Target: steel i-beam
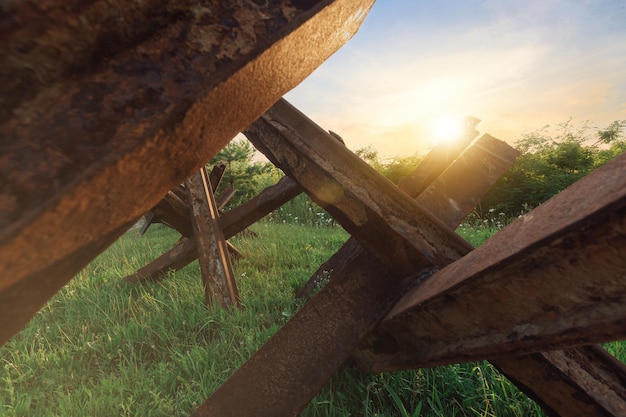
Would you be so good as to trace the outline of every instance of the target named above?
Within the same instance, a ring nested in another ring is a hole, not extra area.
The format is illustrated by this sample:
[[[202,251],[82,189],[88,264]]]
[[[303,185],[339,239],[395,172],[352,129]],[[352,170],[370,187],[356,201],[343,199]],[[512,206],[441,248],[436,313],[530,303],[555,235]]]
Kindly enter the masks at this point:
[[[357,30],[375,0],[335,0],[262,2],[182,1],[128,1],[121,7],[108,0],[26,0],[3,4],[0,45],[0,247],[0,344],[16,333],[57,290],[111,242],[112,233],[149,210],[169,189],[185,180],[238,133],[342,46]]]

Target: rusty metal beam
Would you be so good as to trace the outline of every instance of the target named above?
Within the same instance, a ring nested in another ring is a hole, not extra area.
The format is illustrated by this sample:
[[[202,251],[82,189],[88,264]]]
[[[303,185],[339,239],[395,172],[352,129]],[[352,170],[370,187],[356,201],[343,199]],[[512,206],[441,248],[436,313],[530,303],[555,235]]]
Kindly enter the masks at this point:
[[[179,241],[170,249],[148,264],[139,269],[134,273],[124,278],[123,281],[133,284],[148,280],[158,280],[166,278],[169,271],[177,271],[181,269],[198,258],[197,253],[197,244],[195,236],[188,238],[183,238]]]
[[[618,417],[626,415],[626,366],[613,357],[599,346],[585,346],[576,348],[512,357],[503,357],[490,361],[524,392],[541,405],[549,415],[564,417]]]
[[[283,177],[278,183],[263,190],[260,194],[243,204],[223,214],[220,219],[224,236],[228,239],[240,232],[303,192],[302,188],[288,177]],[[169,271],[177,271],[197,259],[196,242],[195,236],[182,241],[150,263],[141,268],[135,273],[123,279],[130,284],[150,279],[160,279],[166,277]]]
[[[46,297],[50,297],[73,276],[80,264],[55,267],[79,252],[89,260],[98,254],[81,250],[149,210],[173,186],[182,182],[287,91],[295,86],[343,44],[357,31],[374,0],[336,0],[265,2],[175,1],[132,1],[120,9],[107,0],[90,1],[28,0],[3,5],[3,34],[0,46],[0,154],[0,344],[20,329],[41,306]],[[35,300],[24,295],[29,291],[14,292],[13,287],[25,288],[26,281],[32,283],[32,289],[47,295]],[[145,172],[151,172],[151,181],[145,182]]]
[[[154,215],[152,219],[153,222],[160,222],[178,231],[182,236],[189,237],[193,235],[193,229],[189,215],[189,210],[185,202],[178,197],[174,192],[168,190],[168,192],[151,211]]]
[[[89,263],[94,254],[100,253],[115,241],[137,221],[130,221],[117,229],[78,249],[60,259],[48,268],[50,279],[43,277],[30,277],[21,281],[17,284],[0,293],[0,309],[4,315],[5,306],[12,306],[11,310],[6,312],[7,316],[1,316],[0,321],[4,323],[11,317],[22,317],[32,313],[32,304],[42,305],[50,298],[50,286],[55,286],[54,276],[66,272],[76,274]],[[0,327],[1,334],[7,334],[9,330],[17,326]],[[23,304],[13,303],[15,299],[23,300]]]
[[[187,199],[187,193],[184,187],[184,185],[180,184],[169,190],[173,193],[182,201],[186,201]]]
[[[472,247],[434,216],[351,152],[331,135],[314,123],[285,100],[282,99],[243,131],[252,144],[278,167],[302,186],[313,200],[327,211],[353,236],[391,268],[405,276],[416,274],[427,265],[442,266],[470,251]]]
[[[215,300],[224,307],[237,306],[239,302],[239,297],[226,242],[219,221],[218,208],[211,187],[209,176],[206,170],[203,166],[199,172],[185,183],[189,196],[190,215],[197,244],[196,248],[203,282],[205,290],[205,299],[207,306],[212,306]]]
[[[384,353],[372,345],[369,349],[375,356],[373,369],[379,371],[443,364],[552,350],[572,346],[626,338],[626,282],[623,278],[626,270],[626,153],[592,173],[506,228],[468,255],[431,276],[402,299],[377,330],[375,340],[386,340]]]
[[[366,250],[360,250],[341,268],[333,271],[334,276],[327,286],[318,293],[222,386],[194,413],[196,417],[217,415],[226,416],[256,415],[261,416],[284,416],[297,415],[353,351],[362,339],[386,313],[412,282],[404,280],[405,276],[394,272]],[[492,155],[485,158],[475,158],[471,173],[487,172],[482,181],[477,181],[471,185],[477,195],[484,194],[506,169],[508,164],[502,164],[502,159],[490,160]],[[441,190],[429,194],[431,199],[460,200],[464,197]],[[468,174],[468,164],[459,164],[445,172],[439,187],[447,183],[445,175],[454,175],[457,170],[463,170]],[[300,126],[311,121],[301,119]],[[327,140],[334,142],[334,138],[328,135]],[[460,215],[457,224],[464,218]]]
[[[461,148],[458,143],[453,146],[439,145],[429,153],[413,172],[399,182],[398,188],[414,198],[421,194],[424,208],[433,213],[447,224],[457,224],[478,204],[480,196],[475,189],[481,189],[479,184],[496,180],[513,162],[520,153],[503,142],[488,135],[484,135],[469,146],[477,133],[474,129],[476,119],[470,119],[466,133],[458,142],[465,145]],[[350,260],[361,247],[357,240],[351,237],[329,260],[325,262],[297,292],[296,297],[301,298],[310,297],[321,282],[332,278],[332,271],[343,267],[342,265]],[[457,200],[428,199],[428,193],[441,192],[448,189],[455,189],[450,195],[457,195]],[[453,170],[445,176],[439,176],[458,158]],[[434,181],[439,181],[437,186],[428,188]],[[475,160],[480,160],[483,164],[477,164]],[[445,184],[440,183],[445,180]]]
[[[511,357],[493,359],[489,360],[528,395],[540,404],[544,409],[562,417],[590,416],[621,416],[626,406],[626,380],[624,376],[624,366],[618,363],[598,346],[593,346]],[[465,203],[470,207],[478,202],[477,197],[472,195],[472,187],[467,185],[467,181],[481,176],[466,175],[472,171],[469,166],[456,172],[461,176],[449,173],[445,178],[445,183],[438,186],[444,189],[457,189],[454,194],[464,197],[456,201],[428,198],[434,187],[425,191],[420,197],[424,202],[423,206],[446,221],[447,213],[455,213],[454,208]],[[486,156],[507,155],[503,148],[499,150],[488,142],[478,141],[467,151],[457,165],[463,164],[462,160],[471,161],[467,156],[474,150],[473,158]],[[373,343],[383,347],[389,344],[383,340],[378,340]],[[363,358],[360,351],[357,357]]]
[[[211,188],[215,193],[223,177],[226,169],[226,165],[225,164],[221,164],[213,167],[210,173],[209,178]]]
[[[150,223],[162,223],[176,230],[184,237],[190,237],[194,234],[188,206],[185,202],[187,199],[187,192],[182,186],[178,185],[166,193],[164,197],[156,204],[146,216],[148,216],[146,223],[142,229],[141,234],[144,234]],[[214,192],[221,181],[225,170],[226,166],[222,164],[213,168],[209,176],[209,180],[211,184],[211,188]],[[231,188],[227,187],[217,200],[218,209],[221,210],[230,200],[236,191]]]
[[[428,153],[424,159],[419,163],[415,170],[400,181],[398,187],[412,198],[416,198],[440,175],[448,168],[451,163],[456,160],[478,134],[474,127],[479,120],[470,117],[466,122],[466,128],[464,134],[453,144],[441,143]],[[297,290],[296,297],[301,299],[308,298],[324,283],[333,277],[332,271],[342,268],[344,263],[348,262],[361,248],[361,244],[351,236],[342,247],[317,269],[306,283]],[[513,152],[512,159],[518,153],[510,148]]]
[[[217,207],[221,214],[221,211],[230,201],[234,196],[236,193],[236,189],[232,188],[233,187],[228,186],[221,192],[216,201]]]
[[[619,364],[598,346],[594,346],[518,356],[490,359],[492,363],[546,410],[563,417],[575,417],[580,415],[593,416],[619,416],[623,414],[622,410],[626,407],[626,382],[623,365]],[[428,190],[422,194],[424,206],[434,213],[439,213],[445,221],[446,214],[455,211],[450,209],[458,204],[445,200],[428,199],[428,194],[432,191]],[[468,178],[467,169],[457,171],[463,176],[448,175],[447,187],[460,187],[457,192],[462,194]],[[471,186],[465,190],[465,201],[469,204],[476,201],[471,195]],[[486,154],[494,154],[494,147],[485,149]],[[387,345],[382,339],[374,342],[380,346]],[[485,145],[477,142],[475,147],[482,147]],[[563,366],[564,358],[567,359],[567,366]],[[378,366],[374,359],[374,367]]]
[[[484,195],[483,191],[485,184],[493,184],[513,163],[515,159],[519,156],[519,152],[504,142],[485,134],[478,139],[462,153],[446,171],[444,175],[439,175],[428,188],[424,187],[418,198],[423,208],[434,215],[444,223],[457,225],[477,206]],[[436,194],[443,194],[454,196],[446,199],[438,198]],[[403,182],[409,184],[408,180]]]
[[[620,387],[615,388],[605,385],[599,380],[593,381],[589,379],[578,379],[570,380],[570,389],[583,398],[591,399],[601,405],[602,399],[598,398],[594,398],[593,390],[616,389],[620,389]],[[455,211],[450,209],[458,204],[450,204],[450,199],[442,199],[436,201],[425,197],[429,194],[424,192],[424,201],[431,203],[429,209],[440,214]],[[535,375],[549,376],[554,377],[560,375],[565,380],[564,376],[558,372],[558,365],[548,360],[539,365],[534,365]],[[351,272],[352,278],[361,283],[365,281],[364,277],[359,277],[358,270],[360,266],[367,265],[368,261],[368,257],[360,257],[357,255],[353,263],[355,267]],[[465,182],[458,179],[466,180],[468,178],[466,170],[460,170],[461,176],[450,175],[450,180],[439,183],[442,188],[447,190],[446,184],[452,186]],[[383,306],[388,294],[389,288],[377,288],[379,297],[377,305],[373,297],[369,305],[372,306],[376,305],[379,309],[382,304]],[[538,389],[527,391],[531,394],[539,394],[539,398],[543,400],[541,404],[547,404],[554,405],[554,396],[551,398],[549,394],[544,395],[541,391],[541,385]],[[592,374],[604,364],[596,364],[592,365],[581,362],[574,364],[581,369],[591,369]],[[389,275],[384,276],[391,271],[383,272],[384,268],[380,269],[373,266],[365,270],[373,274],[379,274],[389,282]],[[393,349],[393,342],[390,346],[387,340],[382,339],[377,339],[378,344],[377,348],[382,350],[389,349]],[[365,285],[353,287],[353,291],[357,292],[366,298],[368,294],[363,292],[363,288],[370,288]],[[345,300],[345,303],[350,303],[350,305],[355,306],[355,312],[361,298],[360,296],[355,299]],[[570,349],[562,352],[565,355],[575,355],[579,353],[576,349]],[[517,360],[521,362],[525,362],[530,365],[530,357],[518,357]],[[331,313],[334,315],[348,317],[344,311],[335,312]],[[468,207],[471,207],[471,190],[468,194],[464,194],[465,198],[469,198]],[[321,359],[329,361],[330,365],[334,364],[335,357]],[[353,323],[357,322],[356,329],[360,322],[351,316],[349,321]],[[366,313],[363,309],[359,314],[363,315],[374,314],[371,310]],[[339,338],[342,342],[348,344],[345,340],[354,340],[347,337]],[[463,191],[463,188],[456,186],[456,192]],[[340,275],[346,272],[343,270],[338,273]],[[515,373],[512,372],[510,376],[516,377]],[[336,353],[338,354],[342,351],[338,349]],[[322,329],[325,327],[318,323]],[[330,289],[335,286],[330,284]],[[319,294],[325,294],[324,290]],[[346,288],[341,289],[347,292]],[[328,306],[321,306],[326,309]],[[488,305],[485,301],[483,305]],[[587,408],[592,408],[588,404]],[[312,300],[314,302],[317,297]],[[319,332],[315,334],[319,336]],[[321,307],[317,304],[316,307]],[[285,128],[283,123],[283,130]]]
[[[464,131],[459,138],[451,143],[441,143],[434,147],[419,164],[414,171],[401,180],[398,184],[399,188],[412,198],[417,198],[444,170],[448,168],[453,161],[460,155],[479,134],[475,127],[479,122],[478,118],[468,117],[465,121]]]
[[[274,185],[268,187],[252,199],[241,205],[228,211],[221,216],[222,225],[224,232],[227,237],[231,237],[245,229],[273,211],[277,209],[303,192],[302,188],[294,181],[288,177],[283,177]]]

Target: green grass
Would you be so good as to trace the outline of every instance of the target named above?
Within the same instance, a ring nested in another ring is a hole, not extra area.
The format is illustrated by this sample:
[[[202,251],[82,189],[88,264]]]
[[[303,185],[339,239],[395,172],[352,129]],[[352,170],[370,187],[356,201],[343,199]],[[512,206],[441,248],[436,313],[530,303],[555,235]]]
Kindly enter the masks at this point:
[[[483,227],[477,228],[466,225],[462,225],[455,231],[462,237],[475,247],[480,246],[486,240],[493,235],[499,230],[497,227]]]
[[[279,328],[296,312],[299,306],[292,296],[294,292],[348,237],[340,228],[261,222],[252,227],[259,237],[237,237],[231,240],[245,255],[233,264],[243,308],[226,311],[218,307],[207,310],[196,262],[162,281],[130,286],[121,283],[121,279],[159,255],[179,238],[174,232],[164,227],[154,227],[142,238],[131,230],[79,274],[42,309],[24,330],[0,348],[0,416],[187,416],[218,387]],[[343,367],[303,412],[303,416],[541,416],[538,408],[486,362],[377,375],[363,374],[349,366]],[[616,342],[609,347],[624,360],[624,345]],[[478,234],[468,238],[477,246],[485,236]]]

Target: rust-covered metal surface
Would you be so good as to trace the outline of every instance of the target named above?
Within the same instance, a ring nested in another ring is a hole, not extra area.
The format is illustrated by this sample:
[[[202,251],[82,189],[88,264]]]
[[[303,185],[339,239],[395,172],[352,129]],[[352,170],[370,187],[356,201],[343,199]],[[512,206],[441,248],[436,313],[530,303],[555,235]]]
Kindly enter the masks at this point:
[[[418,197],[423,208],[434,214],[447,225],[457,225],[474,209],[483,194],[487,185],[491,186],[512,164],[519,152],[504,142],[485,134],[468,146],[476,133],[472,125],[462,142],[466,146],[462,148],[456,144],[446,149],[446,145],[441,145],[432,150],[411,174],[400,181],[398,187],[414,198]],[[361,247],[357,240],[351,237],[328,261],[321,265],[308,282],[298,291],[297,296],[305,298],[311,295],[321,280],[327,280],[334,269],[341,268],[344,263],[350,260]],[[455,198],[438,198],[434,193],[442,193]],[[454,160],[453,170],[449,167]],[[446,175],[440,175],[447,169]]]
[[[22,327],[39,306],[110,242],[106,237],[153,207],[168,190],[183,181],[287,91],[299,83],[356,32],[374,0],[270,1],[130,1],[94,0],[90,1],[26,0],[2,3],[0,25],[0,344]],[[41,297],[29,297],[29,290],[40,285]]]
[[[382,263],[369,251],[357,247],[358,251],[349,251],[349,259],[339,262],[328,285],[317,294],[218,390],[196,412],[193,416],[239,416],[244,415],[267,416],[296,416],[355,349],[361,340],[391,308],[412,282]],[[443,175],[437,186],[447,183],[446,174],[455,176],[459,170],[467,172],[468,168],[484,179],[471,183],[476,196],[484,194],[513,161],[510,150],[496,158],[490,154],[457,165],[453,164]],[[256,131],[255,144],[267,143],[269,136],[281,136],[280,128],[300,131],[306,125],[317,126],[305,116],[298,116],[288,122],[280,117],[279,126],[260,133]],[[452,199],[462,201],[463,197],[440,188],[439,192],[429,192],[430,199]],[[453,228],[466,216],[453,209],[447,219],[456,219],[448,225]],[[337,144],[332,136],[320,128],[320,136],[315,140]],[[304,174],[285,167],[285,172],[299,182]],[[280,155],[284,147],[274,146],[271,153]],[[349,153],[341,144],[342,155]],[[323,158],[331,156],[320,151]],[[503,164],[508,154],[509,164]]]
[[[138,283],[147,280],[158,280],[166,278],[169,272],[181,269],[198,258],[197,251],[197,242],[195,236],[188,238],[184,237],[180,240],[170,249],[158,257],[148,264],[142,267],[132,274],[125,277],[123,281],[130,284]]]
[[[203,166],[197,173],[185,182],[186,188],[188,192],[191,220],[197,245],[196,249],[205,292],[205,301],[208,307],[218,302],[223,307],[237,306],[239,302],[239,295],[234,276],[225,238],[220,225],[218,208],[213,193],[207,171]]]
[[[259,151],[302,186],[313,200],[327,211],[354,237],[391,268],[404,275],[416,274],[426,265],[442,266],[461,257],[471,249],[470,245],[393,184],[348,150],[338,140],[327,140],[334,137],[314,123],[285,100],[281,99],[243,132]]]
[[[149,212],[152,214],[151,221],[158,221],[171,227],[180,233],[185,237],[191,237],[193,234],[193,228],[190,221],[189,214],[189,210],[186,203],[182,200],[172,191],[168,191],[155,207]]]
[[[275,391],[266,393],[273,398],[287,397],[297,402],[320,385],[313,385],[315,380],[320,381],[323,370],[329,372],[358,338],[365,323],[377,323],[376,314],[382,311],[407,282],[401,278],[366,252],[347,251],[345,259],[334,262],[330,283],[305,306],[302,314],[289,323],[240,370],[229,383],[207,402],[207,406],[221,406],[248,382],[254,384],[254,375],[266,375],[277,371],[261,371],[269,363],[280,363],[285,371],[279,373],[286,383],[273,385]],[[560,409],[559,402],[570,401],[560,415],[573,417],[571,410],[586,410],[590,416],[617,416],[623,405],[624,386],[619,368],[614,368],[608,355],[598,346],[586,349],[573,348],[546,354],[536,354],[505,358],[497,358],[492,361],[515,381],[528,380],[530,374],[536,379],[534,384],[525,385],[520,382],[520,387],[539,402],[547,410]],[[501,142],[485,135],[471,147],[422,194],[419,199],[423,207],[437,214],[450,226],[458,223],[480,198],[479,188],[498,178],[517,154]],[[396,360],[396,341],[385,337],[373,337],[374,347]],[[277,118],[275,136],[283,135],[293,124]],[[308,334],[322,341],[308,352],[301,341]],[[485,299],[473,306],[489,316],[492,301]],[[300,371],[307,370],[307,364],[315,363],[315,369],[303,374],[313,376],[306,378],[308,384],[298,377]],[[432,321],[445,327],[446,322],[434,317],[423,317],[421,321]],[[296,174],[290,165],[284,165],[287,172],[299,181],[301,173]],[[471,319],[472,310],[458,312],[467,320]],[[588,360],[587,350],[598,353],[592,362]],[[271,151],[279,157],[286,158],[278,148],[274,146]],[[337,317],[344,317],[352,326],[342,323],[335,323]],[[562,365],[561,357],[570,358],[567,367]],[[413,364],[405,362],[396,369],[405,369]],[[289,395],[286,386],[297,390],[297,394]],[[519,365],[504,367],[507,359]],[[612,183],[615,178],[608,175],[603,178]],[[568,346],[560,341],[551,347]],[[337,342],[329,341],[327,331],[331,334]],[[448,300],[452,309],[456,307],[454,300]],[[552,390],[562,384],[563,390]],[[297,124],[301,130],[304,119]],[[401,323],[397,330],[401,333],[403,328]],[[611,338],[619,337],[619,333],[614,333]],[[605,393],[613,393],[606,400]],[[459,351],[465,351],[460,342]],[[436,363],[422,364],[429,367]],[[334,298],[336,303],[327,301]],[[294,366],[283,366],[288,363]]]
[[[626,368],[597,346],[568,347],[626,337],[626,159],[624,155],[524,217],[474,252],[451,231],[475,203],[512,157],[504,146],[486,136],[441,174],[450,163],[437,156],[427,161],[399,188],[420,201],[419,205],[367,168],[283,100],[246,130],[255,144],[292,177],[224,220],[224,234],[235,233],[269,208],[306,190],[367,248],[354,244],[333,265],[333,279],[193,415],[296,415],[361,342],[360,357],[382,371],[487,358],[550,413],[563,416],[621,416],[626,414]],[[18,0],[0,4],[0,344],[17,331],[58,288],[122,233],[170,189],[184,180],[240,131],[313,70],[356,31],[374,0],[274,1],[136,0],[123,3],[111,0]],[[184,240],[145,272],[155,272],[194,260],[198,243],[194,237]],[[172,198],[167,215],[189,236],[189,221]]]
[[[582,346],[580,347],[513,357],[503,357],[490,361],[516,385],[539,404],[549,415],[565,417],[613,417],[626,416],[626,366],[613,357],[599,346]]]
[[[455,169],[437,177],[434,181],[433,185],[426,189],[419,195],[423,207],[429,212],[434,214],[446,224],[456,224],[466,217],[480,202],[484,194],[476,192],[486,181],[491,184],[491,180],[495,177],[499,178],[512,164],[519,152],[506,143],[487,134],[484,134],[463,152],[455,162]],[[434,197],[433,193],[443,193],[455,197],[444,199]]]
[[[223,214],[220,218],[221,228],[226,239],[232,237],[271,212],[279,208],[284,204],[303,192],[302,188],[294,181],[287,177],[283,177],[278,183],[263,190],[260,194],[243,204]],[[182,241],[150,263],[141,268],[135,273],[125,278],[127,283],[134,283],[149,279],[158,279],[166,277],[169,271],[175,271],[180,269],[197,259],[197,244],[195,236]],[[179,218],[177,223],[186,224],[186,228],[192,229],[189,217]]]
[[[474,129],[477,119],[467,119],[466,130],[459,140],[451,144],[442,143],[431,150],[412,172],[399,182],[398,187],[412,198],[416,198],[449,167],[451,163],[459,157],[479,132]],[[325,262],[319,268],[303,286],[296,293],[297,298],[309,298],[315,290],[332,277],[332,271],[341,269],[355,254],[361,250],[361,244],[352,236],[342,247]],[[518,153],[511,147],[506,155],[510,157],[507,167]],[[494,175],[499,171],[494,167],[491,171]],[[499,156],[502,163],[506,160],[505,156]],[[465,178],[472,178],[472,176],[465,173]],[[465,188],[470,192],[473,187],[469,186]]]
[[[408,195],[413,198],[417,198],[462,152],[466,150],[469,144],[477,137],[479,133],[475,128],[479,120],[469,116],[465,121],[463,134],[456,140],[451,143],[441,143],[434,147],[425,157],[416,168],[416,169],[404,178],[398,183],[398,187]],[[509,150],[515,152],[511,147]]]
[[[231,237],[253,224],[273,211],[277,209],[303,192],[302,188],[294,181],[287,177],[283,177],[274,185],[268,187],[259,194],[243,204],[228,211],[221,216],[222,224],[225,236]]]
[[[377,330],[378,337],[387,341],[387,350],[383,353],[370,345],[375,370],[390,370],[492,358],[506,355],[529,353],[626,338],[626,181],[626,153],[600,168],[504,229],[468,255],[431,276],[402,299]]]

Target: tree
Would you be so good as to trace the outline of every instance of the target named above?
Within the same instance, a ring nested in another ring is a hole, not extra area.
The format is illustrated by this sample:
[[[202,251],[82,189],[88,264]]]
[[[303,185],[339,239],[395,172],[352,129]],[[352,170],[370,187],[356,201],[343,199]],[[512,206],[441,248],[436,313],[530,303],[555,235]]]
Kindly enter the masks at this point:
[[[367,163],[373,168],[379,172],[380,172],[382,168],[382,164],[379,158],[378,152],[370,145],[357,149],[354,153],[360,158]]]
[[[357,149],[354,153],[366,162],[373,168],[388,179],[394,183],[397,184],[405,177],[414,171],[423,157],[416,154],[409,156],[400,156],[383,160],[380,159],[377,151],[370,146]]]
[[[256,150],[246,139],[240,140],[237,139],[232,141],[219,152],[209,163],[209,169],[216,165],[224,164],[226,167],[222,181],[218,188],[217,193],[221,192],[225,187],[229,186],[237,190],[236,194],[229,204],[230,208],[236,206],[255,196],[260,191],[258,185],[260,178],[263,174],[268,172],[273,168],[273,164],[254,161]]]
[[[480,203],[485,211],[492,209],[512,217],[517,215],[544,202],[593,170],[617,156],[626,149],[625,133],[626,121],[616,121],[603,129],[593,128],[587,120],[576,127],[570,119],[552,129],[548,126],[533,132],[525,134],[515,145],[521,154],[512,167],[496,184]]]
[[[389,159],[384,162],[380,171],[384,176],[395,184],[397,184],[403,179],[414,171],[424,157],[416,155],[397,157]]]

